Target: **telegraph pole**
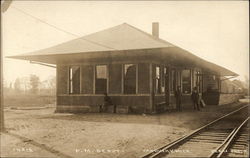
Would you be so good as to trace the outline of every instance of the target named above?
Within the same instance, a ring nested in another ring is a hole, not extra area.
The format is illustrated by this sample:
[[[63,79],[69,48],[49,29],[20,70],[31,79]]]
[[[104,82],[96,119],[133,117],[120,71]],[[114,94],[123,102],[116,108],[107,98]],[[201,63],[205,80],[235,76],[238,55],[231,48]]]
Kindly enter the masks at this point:
[[[0,83],[1,81],[0,86],[0,94],[1,92],[0,99],[0,116],[1,114],[0,121],[0,130],[1,132],[4,131],[4,110],[3,95],[3,59],[2,44],[2,23],[0,26],[1,33],[1,37],[0,52],[0,79],[1,79]],[[2,18],[2,11],[1,13],[1,20]]]
[[[3,88],[3,60],[2,43],[2,24],[1,22],[0,29],[1,42],[0,45],[0,132],[1,132],[5,130],[4,121],[4,105]],[[9,7],[12,2],[12,0],[6,0],[2,2],[1,3],[1,21],[2,19],[2,14],[7,11]]]

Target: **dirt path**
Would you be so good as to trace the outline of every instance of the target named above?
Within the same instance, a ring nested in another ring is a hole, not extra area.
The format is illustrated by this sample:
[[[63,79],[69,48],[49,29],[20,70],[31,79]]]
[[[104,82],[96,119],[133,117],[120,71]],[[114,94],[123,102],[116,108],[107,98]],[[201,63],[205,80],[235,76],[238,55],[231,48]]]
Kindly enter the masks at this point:
[[[55,158],[59,157],[52,153],[34,145],[33,145],[29,142],[19,138],[13,136],[5,133],[1,133],[1,147],[0,154],[1,152],[1,157],[46,157]]]
[[[20,135],[8,132],[4,132],[4,134],[14,137],[20,140],[25,143],[29,143],[28,144],[33,146],[32,148],[34,148],[34,146],[39,148],[42,150],[46,150],[44,151],[49,152],[53,154],[54,154],[53,157],[56,155],[57,156],[61,158],[74,158],[61,152],[52,148],[47,146],[48,145],[42,144],[41,144],[31,139],[25,138],[27,137],[20,136]],[[28,152],[32,152],[33,150],[30,148],[24,148],[24,151]],[[22,148],[21,150],[23,150]]]
[[[13,110],[9,109],[5,111],[6,126],[9,132],[24,138],[22,142],[25,142],[26,138],[31,141],[25,143],[31,143],[33,149],[39,148],[45,152],[53,155],[45,156],[46,157],[76,157],[100,158],[111,157],[124,158],[128,157],[132,158],[144,155],[151,150],[155,149],[170,142],[203,125],[241,106],[240,104],[232,104],[234,105],[216,106],[207,107],[201,111],[197,111],[189,110],[181,112],[175,112],[156,115],[128,115],[106,114],[83,114],[79,115],[69,114],[57,114],[53,113],[54,109],[26,110]],[[37,157],[39,152],[25,152],[26,156]],[[10,150],[6,147],[3,152],[6,155],[13,155],[13,150]],[[11,138],[7,138],[1,143],[6,145],[6,141]],[[40,152],[41,155],[45,154]],[[12,143],[18,146],[18,144]]]

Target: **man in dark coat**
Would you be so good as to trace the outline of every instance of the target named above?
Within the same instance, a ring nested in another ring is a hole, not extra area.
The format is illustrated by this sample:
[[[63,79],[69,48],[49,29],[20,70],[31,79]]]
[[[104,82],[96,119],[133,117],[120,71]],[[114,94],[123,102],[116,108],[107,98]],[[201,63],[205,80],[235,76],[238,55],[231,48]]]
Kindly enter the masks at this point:
[[[182,96],[181,92],[181,88],[182,87],[178,86],[176,91],[175,91],[176,105],[178,111],[181,111],[182,110],[181,103],[181,96]]]
[[[195,111],[196,109],[200,111],[199,102],[199,94],[196,87],[194,87],[191,95],[191,98],[193,102],[194,107]]]
[[[104,106],[102,110],[102,111],[106,111],[108,106],[114,106],[114,111],[113,111],[115,114],[116,110],[116,105],[113,104],[111,98],[106,94],[108,93],[104,93]]]
[[[107,106],[112,105],[112,103],[111,98],[106,94],[108,93],[104,93],[104,105]]]

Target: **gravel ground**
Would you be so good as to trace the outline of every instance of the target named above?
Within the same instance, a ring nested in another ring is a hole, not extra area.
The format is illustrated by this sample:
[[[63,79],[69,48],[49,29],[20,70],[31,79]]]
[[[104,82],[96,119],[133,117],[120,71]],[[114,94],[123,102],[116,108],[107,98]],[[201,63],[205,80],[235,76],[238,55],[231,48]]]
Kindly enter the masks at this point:
[[[8,134],[1,134],[1,156],[16,157],[14,156],[31,157],[77,157],[100,158],[108,158],[112,157],[121,158],[131,158],[143,156],[151,150],[156,149],[164,145],[221,116],[241,106],[238,104],[215,106],[207,106],[201,111],[186,110],[181,112],[174,112],[155,115],[129,115],[107,114],[54,114],[54,108],[28,109],[5,109],[5,124],[9,133],[17,134],[30,139],[38,145],[23,141],[15,137]]]

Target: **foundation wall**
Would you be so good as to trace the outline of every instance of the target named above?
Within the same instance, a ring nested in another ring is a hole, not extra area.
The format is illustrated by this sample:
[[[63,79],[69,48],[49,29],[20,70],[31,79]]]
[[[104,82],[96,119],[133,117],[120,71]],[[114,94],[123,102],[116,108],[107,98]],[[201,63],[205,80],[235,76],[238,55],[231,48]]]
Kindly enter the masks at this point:
[[[92,108],[97,108],[103,105],[104,103],[104,96],[99,95],[101,96],[57,96],[57,107],[56,112],[73,112],[77,113],[86,112],[90,112],[94,109]],[[140,96],[114,96],[110,95],[113,104],[119,107],[120,108],[129,109],[128,113],[150,113],[149,101],[150,97],[146,95]],[[98,112],[98,110],[95,111]]]

